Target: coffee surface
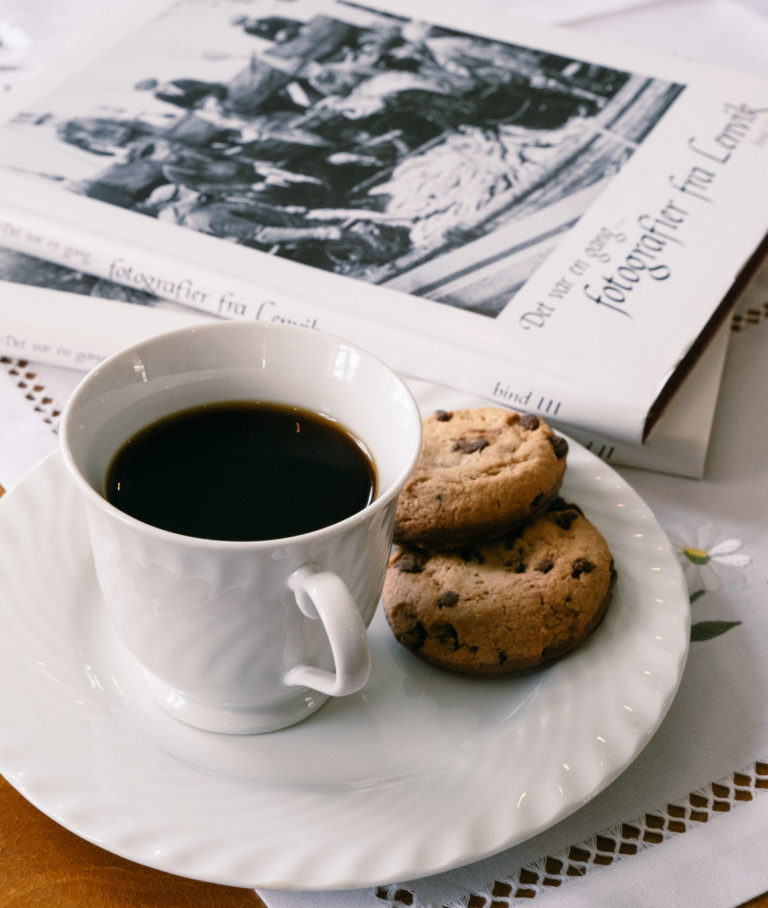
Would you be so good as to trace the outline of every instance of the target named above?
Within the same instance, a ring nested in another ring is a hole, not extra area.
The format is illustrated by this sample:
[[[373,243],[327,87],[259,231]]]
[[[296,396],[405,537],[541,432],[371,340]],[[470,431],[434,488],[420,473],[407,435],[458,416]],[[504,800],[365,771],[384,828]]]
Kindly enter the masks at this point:
[[[236,401],[206,405],[175,413],[144,428],[128,440],[113,458],[106,480],[106,498],[120,510],[150,525],[185,535],[220,540],[258,540],[290,537],[331,525],[365,508],[376,494],[376,469],[361,443],[344,428],[325,417],[300,408],[256,401]]]

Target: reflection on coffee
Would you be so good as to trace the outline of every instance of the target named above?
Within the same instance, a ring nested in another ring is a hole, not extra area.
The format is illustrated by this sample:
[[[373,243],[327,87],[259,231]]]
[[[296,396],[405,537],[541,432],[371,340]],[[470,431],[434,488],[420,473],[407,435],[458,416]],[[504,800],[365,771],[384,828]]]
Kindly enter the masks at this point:
[[[297,407],[253,401],[234,401],[201,406],[173,414],[156,422],[131,437],[115,455],[107,474],[106,497],[115,507],[150,525],[185,535],[220,540],[259,540],[289,537],[331,525],[365,508],[376,495],[376,469],[360,441],[333,420]]]

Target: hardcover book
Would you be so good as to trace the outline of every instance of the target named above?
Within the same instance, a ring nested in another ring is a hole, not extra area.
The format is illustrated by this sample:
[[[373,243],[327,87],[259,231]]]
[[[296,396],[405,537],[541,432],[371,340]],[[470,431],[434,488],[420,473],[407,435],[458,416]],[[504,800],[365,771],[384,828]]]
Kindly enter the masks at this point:
[[[759,260],[768,226],[768,82],[668,58],[460,5],[380,0],[375,5],[319,0],[175,0],[139,4],[34,81],[15,89],[0,112],[0,243],[13,250],[130,290],[200,315],[284,322],[341,334],[381,355],[400,372],[542,415],[567,428],[633,446],[647,441],[664,408],[720,327]],[[41,326],[31,294],[28,298],[28,336]]]

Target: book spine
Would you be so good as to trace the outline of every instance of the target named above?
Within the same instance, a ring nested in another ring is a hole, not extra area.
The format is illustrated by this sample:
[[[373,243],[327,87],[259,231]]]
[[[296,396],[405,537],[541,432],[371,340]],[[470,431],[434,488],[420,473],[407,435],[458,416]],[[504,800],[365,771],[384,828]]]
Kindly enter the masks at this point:
[[[380,356],[401,374],[412,374],[451,387],[459,387],[503,406],[536,413],[557,424],[576,426],[635,445],[641,444],[647,409],[640,405],[613,398],[608,389],[579,385],[570,378],[535,369],[516,360],[513,352],[466,335],[451,340],[369,318],[367,308],[361,304],[356,315],[323,306],[319,302],[288,292],[265,290],[239,279],[229,281],[212,270],[138,248],[129,252],[115,239],[67,226],[58,228],[55,221],[17,207],[5,209],[0,220],[0,242],[14,250],[157,295],[191,310],[219,317],[290,324],[340,335]],[[36,320],[30,312],[27,334],[32,335]],[[66,318],[60,326],[67,331]]]
[[[86,372],[119,348],[164,331],[209,321],[210,317],[199,314],[166,311],[150,307],[9,282],[0,281],[0,355],[15,359],[22,359]]]
[[[279,302],[269,292],[263,292],[256,284],[224,278],[213,269],[163,255],[146,248],[127,249],[125,243],[106,234],[62,224],[38,211],[5,206],[0,218],[0,244],[18,252],[138,290],[191,309],[220,317],[283,320],[312,327],[317,307],[298,297],[283,292]]]
[[[208,316],[161,309],[155,307],[0,281],[0,356],[57,366],[84,372],[120,348],[163,331],[211,321]],[[568,432],[594,454],[612,465],[631,466],[698,478],[702,475],[706,445],[691,448],[691,443],[665,439],[642,446],[635,446],[600,437],[569,427]],[[421,403],[439,408],[448,400],[455,401],[458,393],[450,388],[442,388],[405,376]],[[478,402],[474,395],[467,393],[458,399],[459,406],[476,406]]]

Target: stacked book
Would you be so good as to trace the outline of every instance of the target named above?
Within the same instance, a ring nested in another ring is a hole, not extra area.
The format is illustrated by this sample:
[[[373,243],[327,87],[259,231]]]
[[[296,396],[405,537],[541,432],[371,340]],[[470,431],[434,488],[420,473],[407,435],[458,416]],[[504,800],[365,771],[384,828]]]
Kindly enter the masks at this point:
[[[755,77],[723,71],[493,14],[485,17],[473,5],[382,0],[374,6],[326,0],[179,0],[152,2],[130,8],[44,72],[6,95],[0,119],[0,353],[84,369],[135,338],[191,321],[220,318],[273,321],[340,334],[374,351],[407,377],[461,390],[504,406],[539,413],[612,462],[701,476],[726,348],[729,313],[762,259],[768,227],[768,83]]]

